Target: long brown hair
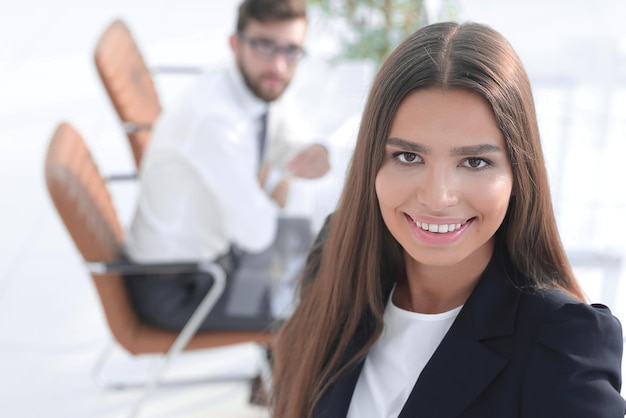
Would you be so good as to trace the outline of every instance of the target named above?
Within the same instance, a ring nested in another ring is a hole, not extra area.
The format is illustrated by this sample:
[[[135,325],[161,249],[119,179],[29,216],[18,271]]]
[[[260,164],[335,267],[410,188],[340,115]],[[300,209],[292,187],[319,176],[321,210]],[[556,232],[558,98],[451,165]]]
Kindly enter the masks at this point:
[[[496,234],[497,244],[504,247],[530,287],[558,286],[583,301],[583,295],[573,275],[558,234],[540,140],[530,83],[522,63],[506,39],[490,27],[474,23],[440,23],[424,27],[409,37],[388,57],[375,78],[364,112],[350,168],[339,205],[332,217],[314,280],[307,286],[300,304],[290,320],[284,325],[275,348],[273,399],[274,416],[278,418],[309,417],[322,394],[341,373],[364,357],[381,332],[385,297],[394,282],[404,275],[401,247],[392,237],[383,222],[375,194],[375,179],[383,158],[386,139],[396,110],[406,96],[417,89],[437,86],[444,89],[459,88],[478,93],[488,100],[505,139],[514,177],[513,193],[505,220]],[[355,340],[362,341],[354,352],[345,353]]]

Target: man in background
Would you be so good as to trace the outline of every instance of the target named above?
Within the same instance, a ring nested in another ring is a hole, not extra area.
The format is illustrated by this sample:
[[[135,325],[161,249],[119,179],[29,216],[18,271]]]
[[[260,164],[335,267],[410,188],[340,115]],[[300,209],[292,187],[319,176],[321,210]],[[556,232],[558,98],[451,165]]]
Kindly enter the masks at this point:
[[[218,260],[230,276],[236,270],[238,250],[254,254],[267,249],[275,240],[281,208],[289,203],[288,182],[289,177],[319,178],[329,171],[328,152],[323,145],[303,142],[306,132],[298,131],[287,105],[281,99],[304,53],[303,46],[307,29],[305,0],[244,0],[239,9],[236,31],[229,40],[234,60],[230,64],[203,74],[189,90],[179,105],[163,112],[154,128],[152,141],[143,158],[140,173],[141,183],[136,214],[127,235],[126,254],[134,262]],[[126,277],[126,283],[133,305],[142,319],[159,327],[180,330],[214,282],[209,274],[193,274]],[[229,317],[226,312],[229,287],[200,330],[265,328],[271,320],[269,313],[254,317]]]

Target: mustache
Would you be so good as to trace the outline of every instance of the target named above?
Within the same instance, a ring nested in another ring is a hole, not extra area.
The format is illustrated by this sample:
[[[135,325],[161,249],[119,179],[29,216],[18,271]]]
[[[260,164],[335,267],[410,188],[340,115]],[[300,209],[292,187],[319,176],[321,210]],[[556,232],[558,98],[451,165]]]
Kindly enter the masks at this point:
[[[287,78],[275,73],[267,72],[269,73],[264,73],[259,76],[259,79],[268,79],[279,80],[285,83],[288,81]]]

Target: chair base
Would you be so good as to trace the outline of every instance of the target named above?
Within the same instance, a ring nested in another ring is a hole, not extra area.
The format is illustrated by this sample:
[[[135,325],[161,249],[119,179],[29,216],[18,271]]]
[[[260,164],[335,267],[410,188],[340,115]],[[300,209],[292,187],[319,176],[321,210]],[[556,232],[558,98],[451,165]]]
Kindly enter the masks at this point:
[[[219,383],[240,382],[249,382],[250,386],[249,403],[256,406],[267,406],[268,396],[267,373],[270,369],[266,354],[266,347],[259,344],[245,343],[258,349],[259,355],[250,352],[250,365],[243,370],[207,370],[198,375],[197,369],[181,375],[180,370],[176,376],[169,376],[161,375],[157,385],[153,385],[155,371],[158,372],[166,362],[166,354],[149,354],[131,355],[124,350],[115,341],[111,341],[98,357],[92,369],[92,376],[96,385],[104,390],[120,391],[137,389],[141,390],[140,398],[136,403],[129,417],[137,417],[147,398],[158,388],[172,388]],[[214,350],[219,350],[224,348],[213,348],[186,353],[181,353],[177,359],[185,361],[185,354],[199,356],[201,362],[203,356]],[[130,370],[126,362],[131,361],[137,367],[142,360],[146,361],[145,367],[138,367],[134,370]],[[116,362],[123,372],[116,374],[113,369]],[[186,358],[187,362],[196,359]]]

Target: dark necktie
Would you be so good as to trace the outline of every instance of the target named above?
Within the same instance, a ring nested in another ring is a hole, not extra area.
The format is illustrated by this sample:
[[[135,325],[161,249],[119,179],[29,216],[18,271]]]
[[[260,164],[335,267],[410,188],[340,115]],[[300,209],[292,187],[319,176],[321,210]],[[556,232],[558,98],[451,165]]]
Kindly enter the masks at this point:
[[[258,140],[259,156],[259,169],[261,169],[263,164],[263,159],[265,150],[266,142],[267,124],[268,112],[267,110],[260,116],[260,124]]]

